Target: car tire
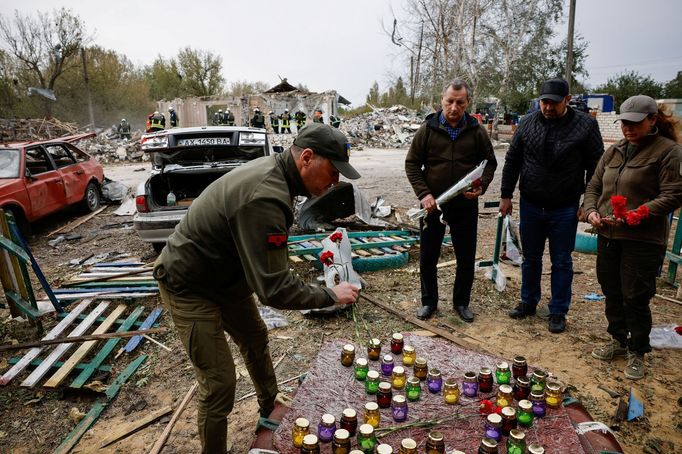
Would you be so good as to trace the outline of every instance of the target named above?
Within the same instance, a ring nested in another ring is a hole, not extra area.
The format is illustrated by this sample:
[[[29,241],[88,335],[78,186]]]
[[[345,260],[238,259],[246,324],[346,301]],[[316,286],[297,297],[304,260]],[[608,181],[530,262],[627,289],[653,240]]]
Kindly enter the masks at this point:
[[[100,200],[101,202],[99,187],[95,182],[90,182],[86,188],[83,200],[82,201],[82,208],[87,212],[93,212],[97,210],[100,206]]]
[[[152,248],[153,246],[154,251],[160,254],[162,250],[166,244],[165,242],[154,242],[156,243],[152,243]]]

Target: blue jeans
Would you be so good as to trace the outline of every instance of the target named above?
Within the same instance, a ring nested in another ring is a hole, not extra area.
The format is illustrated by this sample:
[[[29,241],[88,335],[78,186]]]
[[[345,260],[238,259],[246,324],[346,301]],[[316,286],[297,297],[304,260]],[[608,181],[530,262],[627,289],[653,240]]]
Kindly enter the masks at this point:
[[[575,246],[578,204],[556,209],[545,209],[521,198],[520,203],[520,230],[523,252],[521,298],[522,302],[536,307],[541,297],[542,260],[546,240],[549,240],[549,249],[552,266],[551,271],[551,299],[549,305],[550,314],[567,314],[571,302],[573,273],[572,252]]]

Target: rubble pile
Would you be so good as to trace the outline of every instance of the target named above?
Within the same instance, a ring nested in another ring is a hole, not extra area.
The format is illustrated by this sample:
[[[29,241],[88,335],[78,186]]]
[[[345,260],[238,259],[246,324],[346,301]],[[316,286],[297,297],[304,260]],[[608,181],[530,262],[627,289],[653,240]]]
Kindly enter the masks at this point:
[[[131,140],[123,139],[119,139],[117,134],[108,129],[92,138],[79,141],[78,146],[91,155],[97,158],[100,163],[104,164],[124,162],[135,162],[148,161],[150,156],[142,151],[140,143],[141,131],[133,132]]]
[[[0,143],[41,140],[51,139],[76,134],[80,132],[77,124],[73,123],[62,122],[57,119],[53,118],[51,119],[0,119]]]
[[[409,147],[413,137],[423,120],[423,116],[420,116],[418,112],[401,105],[396,105],[386,108],[373,108],[373,111],[361,115],[346,119],[342,123],[340,128],[349,138],[353,147],[358,150],[363,147],[374,148],[404,148]]]
[[[269,134],[269,140],[273,146],[282,146],[286,150],[292,145],[295,138],[297,134]]]

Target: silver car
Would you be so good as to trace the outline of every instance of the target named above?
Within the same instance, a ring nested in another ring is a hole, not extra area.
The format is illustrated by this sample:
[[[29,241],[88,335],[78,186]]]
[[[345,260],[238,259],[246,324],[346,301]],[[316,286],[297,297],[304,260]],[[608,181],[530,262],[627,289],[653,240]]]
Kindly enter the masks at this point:
[[[233,169],[254,159],[282,151],[282,147],[272,146],[264,129],[247,127],[205,126],[206,127],[175,128],[144,135],[141,139],[142,150],[151,153],[153,165],[149,178],[138,186],[136,192],[136,213],[133,220],[135,229],[142,240],[151,243],[156,251],[160,252],[169,236],[185,214],[192,202],[211,183]]]

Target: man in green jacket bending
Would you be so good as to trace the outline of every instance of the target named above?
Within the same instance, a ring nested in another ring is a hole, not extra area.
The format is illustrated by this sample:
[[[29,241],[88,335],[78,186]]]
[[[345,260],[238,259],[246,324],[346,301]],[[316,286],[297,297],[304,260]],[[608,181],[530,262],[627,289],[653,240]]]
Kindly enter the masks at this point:
[[[358,289],[346,282],[329,289],[305,284],[288,269],[287,233],[293,222],[292,202],[296,195],[318,196],[338,182],[340,173],[351,180],[361,177],[349,163],[349,145],[346,137],[336,129],[326,125],[314,124],[303,129],[290,149],[283,153],[257,159],[232,171],[211,184],[194,202],[169,239],[154,267],[154,276],[158,281],[162,299],[170,312],[177,331],[193,365],[199,384],[198,425],[203,453],[225,453],[227,449],[227,416],[233,408],[236,380],[234,361],[224,333],[229,334],[238,347],[256,390],[261,417],[267,417],[273,409],[278,387],[269,349],[267,329],[259,314],[256,299],[269,306],[288,309],[319,308],[336,304],[353,304],[358,296]]]

